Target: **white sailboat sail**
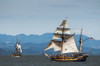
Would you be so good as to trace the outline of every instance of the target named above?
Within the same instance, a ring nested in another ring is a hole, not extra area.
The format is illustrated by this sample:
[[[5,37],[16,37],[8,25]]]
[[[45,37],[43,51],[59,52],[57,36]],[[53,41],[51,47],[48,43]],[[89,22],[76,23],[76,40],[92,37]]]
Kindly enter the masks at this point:
[[[78,52],[78,50],[76,46],[74,38],[74,34],[70,34],[70,28],[65,28],[68,27],[68,23],[67,25],[66,20],[63,20],[63,21],[60,26],[64,26],[61,28],[62,27],[58,27],[53,35],[53,38],[52,39],[48,45],[45,49],[46,50],[53,48],[54,48],[54,51],[59,51],[60,49],[61,53],[61,54],[68,53]],[[58,39],[62,39],[62,41],[55,41]]]
[[[65,41],[63,43],[63,53],[62,51],[63,55],[65,53],[69,53],[78,52],[78,50],[75,43],[74,36],[71,37]]]
[[[69,34],[70,34],[70,28],[64,28],[66,29],[61,28],[57,28],[55,32],[56,33],[62,33],[62,30],[64,30],[64,33]]]
[[[22,53],[21,44],[20,46],[17,42],[16,46],[17,50],[21,53]]]
[[[66,20],[62,20],[64,21],[58,26],[61,26],[68,27],[67,21]]]
[[[54,33],[52,40],[53,39],[61,39],[62,38],[62,34]]]
[[[52,39],[62,39],[62,34],[56,33],[55,32]],[[74,34],[65,34],[64,37],[66,39],[72,36]]]
[[[53,48],[54,44],[53,46],[52,41],[50,41],[48,45],[44,50],[47,50]]]
[[[22,49],[20,49],[20,53],[22,53]]]
[[[48,45],[44,50],[47,50],[53,48],[55,50],[53,51],[57,51],[61,50],[61,41],[52,41],[51,39],[51,41]]]

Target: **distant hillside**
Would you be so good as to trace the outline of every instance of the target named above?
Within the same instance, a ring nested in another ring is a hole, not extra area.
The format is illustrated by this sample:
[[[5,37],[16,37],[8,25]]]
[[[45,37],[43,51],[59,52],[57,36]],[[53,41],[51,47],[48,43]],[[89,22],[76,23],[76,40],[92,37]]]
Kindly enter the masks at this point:
[[[16,39],[19,38],[21,41],[21,43],[27,43],[25,42],[36,43],[42,43],[47,42],[51,40],[53,34],[51,33],[44,33],[46,34],[38,35],[29,35],[21,34],[14,36],[2,34],[0,34],[0,43],[16,43]]]
[[[0,54],[12,54],[10,53],[14,52],[15,49],[14,48],[16,43],[16,39],[19,38],[20,39],[23,51],[23,54],[40,54],[47,45],[52,38],[53,34],[51,33],[46,33],[42,35],[29,35],[21,34],[14,36],[4,34],[0,34]],[[100,51],[100,40],[88,40],[84,42],[83,45],[83,49],[82,47],[83,51],[84,52],[88,52],[86,53],[90,52],[88,53],[94,55],[96,54],[100,54],[99,49]],[[79,43],[79,41],[78,43],[79,39],[79,35],[75,35],[75,40],[78,47]],[[83,36],[85,35],[82,36],[83,40],[89,36]]]

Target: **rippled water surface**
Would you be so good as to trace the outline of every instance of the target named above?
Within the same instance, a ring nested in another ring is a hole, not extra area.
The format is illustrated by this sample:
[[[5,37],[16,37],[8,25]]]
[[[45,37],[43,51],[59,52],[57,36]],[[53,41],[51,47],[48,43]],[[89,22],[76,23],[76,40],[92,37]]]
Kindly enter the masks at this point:
[[[88,57],[86,62],[54,62],[50,60],[47,58],[46,58],[42,55],[25,55],[19,58],[17,58],[9,56],[0,56],[0,66],[100,66],[100,56],[90,56]]]

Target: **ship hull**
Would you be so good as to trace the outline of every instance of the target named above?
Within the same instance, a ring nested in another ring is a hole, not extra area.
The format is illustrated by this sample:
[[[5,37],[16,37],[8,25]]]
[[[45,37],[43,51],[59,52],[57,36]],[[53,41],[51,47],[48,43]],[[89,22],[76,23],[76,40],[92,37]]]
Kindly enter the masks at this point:
[[[21,54],[13,54],[10,56],[15,57],[21,57]]]
[[[68,57],[64,56],[66,57],[62,56],[57,56],[59,57],[55,56],[56,57],[52,56],[50,59],[53,61],[66,62],[77,62],[86,61],[87,56],[82,56],[74,57],[70,57],[66,56]]]

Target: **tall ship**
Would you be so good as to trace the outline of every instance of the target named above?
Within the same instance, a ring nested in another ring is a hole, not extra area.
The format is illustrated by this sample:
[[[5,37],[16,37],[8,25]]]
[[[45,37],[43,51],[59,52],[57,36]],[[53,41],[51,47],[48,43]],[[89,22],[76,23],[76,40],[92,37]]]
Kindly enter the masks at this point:
[[[68,26],[67,21],[68,20],[63,20],[63,21],[59,26],[59,28],[58,26],[55,32],[54,31],[53,37],[49,44],[48,45],[44,50],[44,51],[48,50],[52,48],[54,49],[54,52],[60,51],[60,53],[53,55],[49,55],[46,53],[44,53],[44,55],[51,59],[53,61],[66,61],[64,62],[71,61],[86,61],[86,58],[89,56],[87,54],[83,54],[81,50],[81,48],[83,41],[81,38],[82,34],[82,29],[81,31],[79,43],[79,50],[78,50],[75,42],[75,38],[73,37],[75,37],[75,33],[73,34],[71,34],[70,29]]]
[[[10,56],[17,57],[21,57],[22,53],[22,51],[20,41],[19,42],[17,38],[15,49],[15,50],[13,54]]]

